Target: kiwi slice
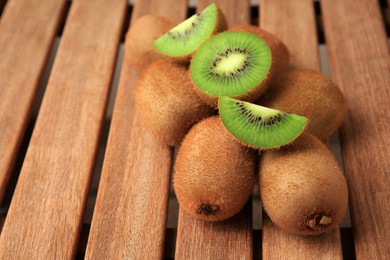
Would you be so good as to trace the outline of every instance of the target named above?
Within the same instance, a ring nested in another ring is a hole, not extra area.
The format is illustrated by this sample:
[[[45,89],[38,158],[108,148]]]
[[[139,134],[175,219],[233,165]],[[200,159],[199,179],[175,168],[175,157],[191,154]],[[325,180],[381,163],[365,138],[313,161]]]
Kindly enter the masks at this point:
[[[153,44],[156,50],[163,54],[173,57],[181,57],[190,55],[206,40],[215,33],[222,31],[226,29],[226,21],[223,14],[215,3],[209,5],[200,13],[192,16],[175,27],[157,39]]]
[[[307,118],[295,114],[291,114],[281,111],[265,107],[223,96],[219,100],[219,112],[223,123],[229,132],[244,143],[252,147],[262,149],[276,148],[289,143],[296,139],[303,131],[307,122]]]
[[[191,62],[190,73],[192,79],[202,94],[211,105],[217,106],[218,96],[230,96],[242,99],[248,101],[252,101],[258,97],[265,89],[263,83],[268,76],[272,61],[271,51],[267,43],[255,34],[247,32],[237,31],[230,31],[221,33],[211,38],[202,45],[195,54]]]

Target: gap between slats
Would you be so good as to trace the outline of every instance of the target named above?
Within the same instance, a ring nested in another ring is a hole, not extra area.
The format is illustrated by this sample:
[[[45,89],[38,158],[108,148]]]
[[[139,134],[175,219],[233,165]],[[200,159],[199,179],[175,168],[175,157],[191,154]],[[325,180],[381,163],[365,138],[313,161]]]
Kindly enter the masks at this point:
[[[2,14],[7,2],[7,0],[0,0],[0,18]]]

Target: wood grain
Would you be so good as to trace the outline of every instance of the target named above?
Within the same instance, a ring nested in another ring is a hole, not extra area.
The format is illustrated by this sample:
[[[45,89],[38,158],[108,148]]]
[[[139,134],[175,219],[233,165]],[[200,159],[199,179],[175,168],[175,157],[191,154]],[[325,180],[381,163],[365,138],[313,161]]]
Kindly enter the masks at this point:
[[[48,85],[13,198],[0,239],[0,259],[69,259],[75,256],[86,201],[103,118],[126,8],[126,1],[94,0],[96,1],[73,1]]]
[[[134,67],[123,65],[120,79],[116,103],[114,109],[109,138],[97,198],[86,255],[86,259],[159,259],[163,257],[170,179],[172,152],[171,148],[160,143],[145,131],[134,110],[133,97],[133,90],[140,71]],[[186,13],[186,0],[165,2],[170,6],[177,4],[182,7],[180,10],[163,8],[157,1],[139,1],[135,3],[132,21],[153,10],[158,13],[174,20],[184,20]],[[124,57],[129,58],[132,50],[124,50],[130,53]],[[125,59],[123,64],[127,64]]]
[[[248,24],[250,20],[250,1],[248,0],[235,1],[217,0],[213,1],[207,0],[199,0],[197,6],[197,12],[201,12],[208,5],[213,2],[217,4],[225,15],[229,28],[237,25]]]
[[[186,18],[187,12],[187,1],[179,0],[166,0],[162,1],[156,0],[150,0],[146,1],[142,0],[136,0],[135,8],[133,8],[132,17],[131,22],[133,22],[140,17],[147,14],[157,14],[168,18],[173,21],[182,22]]]
[[[309,68],[317,70],[321,69],[320,64],[318,43],[315,18],[313,1],[309,0],[282,0],[278,1],[266,0],[260,0],[260,27],[274,34],[286,44],[290,52],[290,67],[295,68]]]
[[[341,130],[341,140],[345,171],[349,187],[351,219],[353,227],[356,255],[357,259],[388,259],[390,252],[390,246],[388,242],[390,238],[390,209],[388,202],[390,198],[390,159],[390,140],[389,136],[390,120],[389,106],[390,102],[390,59],[389,48],[378,4],[376,0],[365,0],[359,1],[348,0],[344,1],[321,1],[321,5],[323,13],[326,38],[329,54],[332,76],[344,91],[349,108],[345,124]]]
[[[308,68],[320,71],[320,60],[319,56],[317,34],[315,24],[315,18],[313,2],[311,0],[299,1],[281,1],[261,0],[260,5],[260,15],[261,19],[260,24],[262,28],[274,34],[284,42],[289,49],[291,57],[291,68]],[[339,228],[320,236],[312,237],[305,237],[288,234],[276,227],[264,212],[263,223],[263,258],[268,259],[283,259],[287,258],[291,259],[342,259],[342,252]]]
[[[253,259],[252,244],[253,246],[252,229],[252,201],[250,200],[241,212],[227,220],[219,222],[207,222],[196,219],[188,214],[183,210],[179,210],[179,218],[175,258],[178,259],[247,259]]]
[[[253,255],[252,246],[253,242],[252,233],[252,210],[251,199],[247,206],[236,216],[226,221],[221,222],[211,223],[200,221],[189,215],[179,208],[178,232],[177,237],[175,259],[252,259]],[[238,1],[221,1],[217,3],[226,15],[229,24],[249,24],[249,1]],[[201,1],[197,7],[197,12],[199,12],[212,1]],[[248,14],[240,14],[244,17],[248,17],[246,21],[242,21],[240,16],[234,17],[234,14],[238,14],[237,9]]]
[[[62,16],[66,1],[62,0],[58,1],[44,0],[37,2],[33,0],[14,0],[8,2],[7,7],[2,15],[0,25],[0,121],[0,203],[2,200],[19,148],[22,139],[31,113],[31,109],[52,44]]]

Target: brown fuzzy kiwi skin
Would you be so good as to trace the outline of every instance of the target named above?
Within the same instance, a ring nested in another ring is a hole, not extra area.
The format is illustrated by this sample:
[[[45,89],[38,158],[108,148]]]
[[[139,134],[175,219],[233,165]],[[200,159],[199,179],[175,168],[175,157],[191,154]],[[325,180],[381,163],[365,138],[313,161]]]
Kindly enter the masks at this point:
[[[245,147],[231,137],[229,133],[225,130],[219,117],[217,116],[205,119],[193,126],[182,142],[176,161],[174,169],[174,187],[179,204],[189,214],[199,219],[207,221],[219,221],[227,219],[239,212],[244,206],[250,197],[255,183],[256,151]]]
[[[150,14],[141,17],[134,22],[131,26],[129,30],[126,35],[125,48],[125,56],[128,57],[124,60],[129,63],[128,64],[136,67],[140,69],[144,68],[151,63],[158,60],[163,59],[163,56],[156,51],[153,46],[153,42],[159,37],[171,28],[175,26],[174,22],[164,17],[157,15]]]
[[[167,59],[151,63],[141,74],[136,83],[134,98],[135,106],[139,118],[147,130],[163,143],[173,146],[179,145],[181,141],[193,124],[215,113],[208,106],[197,97],[194,91],[187,67]]]
[[[334,157],[325,145],[317,138],[313,135],[305,133],[290,145],[281,148],[277,150],[267,151],[262,154],[259,167],[259,180],[260,194],[264,209],[268,214],[270,218],[277,226],[290,233],[301,235],[316,235],[332,229],[336,227],[344,215],[348,204],[348,191],[345,179]]]
[[[296,69],[285,73],[281,75],[273,81],[271,86],[266,93],[260,97],[256,103],[260,105],[304,116],[310,120],[306,131],[312,133],[322,140],[326,139],[330,134],[340,127],[343,122],[347,108],[346,101],[341,91],[334,82],[322,74],[313,70],[305,69]]]
[[[261,29],[259,27],[247,25],[239,25],[233,27],[228,30],[231,31],[240,31],[247,32],[255,34],[261,38],[267,43],[270,48],[272,56],[272,60],[271,65],[269,71],[261,83],[255,87],[242,94],[231,97],[245,101],[252,102],[256,100],[267,90],[271,83],[274,77],[276,77],[288,69],[289,61],[290,57],[289,52],[287,48],[284,43],[279,40],[276,36]],[[217,107],[218,103],[218,97],[207,95],[209,94],[205,93],[198,88],[196,88],[198,95],[207,103],[212,107]]]

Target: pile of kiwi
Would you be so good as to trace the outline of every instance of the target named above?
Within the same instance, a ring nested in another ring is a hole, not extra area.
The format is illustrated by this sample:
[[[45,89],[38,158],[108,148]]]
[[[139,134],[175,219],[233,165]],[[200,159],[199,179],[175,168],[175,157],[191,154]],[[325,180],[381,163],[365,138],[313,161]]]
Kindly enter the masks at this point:
[[[180,205],[188,214],[206,221],[222,221],[238,213],[248,201],[257,179],[264,209],[276,225],[288,232],[307,235],[319,234],[336,227],[346,210],[348,198],[347,185],[339,166],[323,141],[342,124],[346,108],[346,101],[336,84],[320,73],[312,70],[289,70],[289,49],[275,36],[257,27],[246,25],[228,28],[224,15],[216,4],[211,4],[201,12],[176,25],[164,18],[154,16],[142,17],[138,23],[152,24],[153,20],[159,25],[150,29],[150,35],[143,29],[142,36],[137,38],[135,27],[127,36],[132,43],[126,46],[143,46],[139,59],[145,56],[146,62],[131,64],[144,68],[136,83],[134,101],[137,114],[146,130],[163,143],[172,146],[180,146],[174,169],[174,188]],[[137,49],[125,48],[130,53]]]

